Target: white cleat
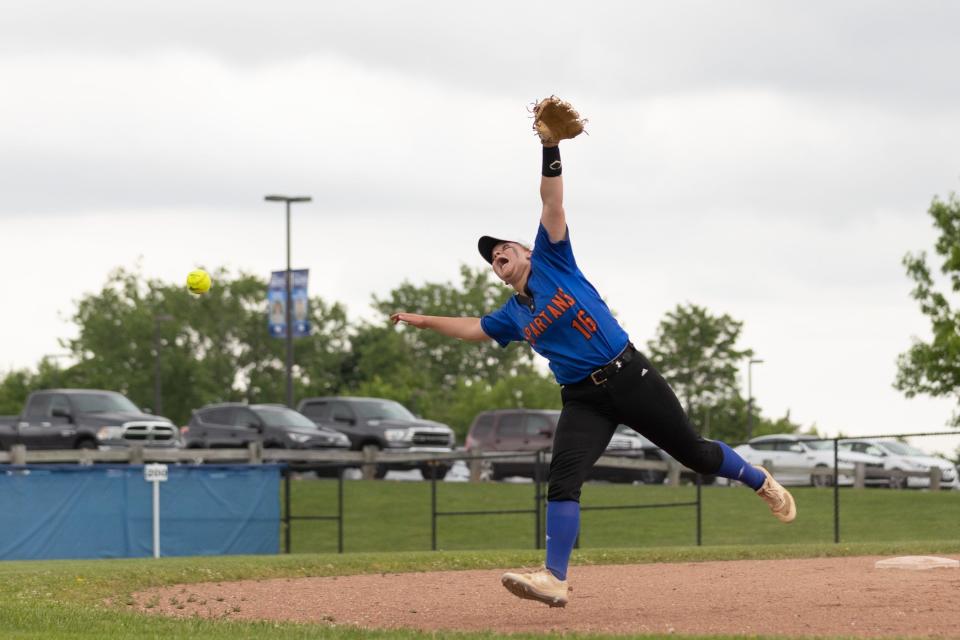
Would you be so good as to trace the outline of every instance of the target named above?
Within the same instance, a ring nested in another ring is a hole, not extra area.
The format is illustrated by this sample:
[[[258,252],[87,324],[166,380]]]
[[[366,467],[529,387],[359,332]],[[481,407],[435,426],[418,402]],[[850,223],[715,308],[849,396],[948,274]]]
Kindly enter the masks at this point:
[[[796,507],[794,499],[790,493],[778,482],[773,477],[766,469],[761,466],[755,466],[765,474],[764,482],[760,489],[756,491],[757,495],[761,497],[768,505],[771,511],[781,522],[788,523],[793,521],[796,516]]]
[[[564,607],[568,601],[568,582],[559,580],[545,566],[530,573],[516,573],[510,572],[503,574],[501,581],[504,587],[519,598],[535,600],[545,603],[552,607]]]

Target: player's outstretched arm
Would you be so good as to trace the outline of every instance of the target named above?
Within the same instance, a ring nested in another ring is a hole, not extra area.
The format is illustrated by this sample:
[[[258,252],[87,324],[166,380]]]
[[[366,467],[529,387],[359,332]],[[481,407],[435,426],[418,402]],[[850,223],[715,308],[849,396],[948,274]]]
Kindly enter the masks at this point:
[[[560,242],[566,238],[566,221],[563,206],[563,185],[561,176],[562,168],[558,143],[563,140],[574,138],[583,132],[586,122],[572,106],[555,96],[551,96],[538,102],[532,109],[534,116],[533,128],[536,132],[543,146],[543,162],[541,186],[540,190],[543,203],[541,222],[552,242]]]
[[[421,329],[429,329],[449,337],[478,342],[490,339],[482,329],[480,318],[470,317],[444,317],[415,314],[403,312],[398,312],[390,315],[391,321],[395,324],[402,322]]]
[[[567,227],[563,205],[563,185],[558,144],[543,144],[543,165],[540,192],[543,205],[541,222],[552,242],[559,242],[565,238]]]

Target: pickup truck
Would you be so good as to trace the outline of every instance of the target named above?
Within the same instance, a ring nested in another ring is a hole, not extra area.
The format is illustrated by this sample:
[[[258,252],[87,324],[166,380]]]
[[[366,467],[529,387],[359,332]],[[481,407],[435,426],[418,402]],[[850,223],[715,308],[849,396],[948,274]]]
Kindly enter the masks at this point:
[[[137,444],[147,447],[175,448],[181,445],[179,432],[172,422],[166,418],[145,413],[123,395],[112,391],[77,389],[52,389],[30,393],[22,415],[0,419],[0,448],[9,449],[12,445],[21,444],[30,449],[101,449],[122,448]]]
[[[332,428],[344,434],[350,439],[351,449],[358,450],[371,446],[388,452],[418,453],[451,452],[455,443],[455,434],[448,425],[418,418],[405,407],[396,401],[379,398],[337,396],[305,398],[298,404],[298,411],[320,426]],[[419,469],[425,479],[429,479],[434,472],[437,479],[444,478],[453,463],[439,464],[432,470],[426,463],[409,463],[391,462],[377,465],[374,477],[383,478],[390,469],[404,470]]]

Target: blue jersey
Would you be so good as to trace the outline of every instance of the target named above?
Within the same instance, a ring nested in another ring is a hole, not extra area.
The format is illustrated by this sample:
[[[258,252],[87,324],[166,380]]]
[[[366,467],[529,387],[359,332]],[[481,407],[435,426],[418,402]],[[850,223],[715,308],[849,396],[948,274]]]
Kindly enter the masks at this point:
[[[531,258],[531,271],[526,286],[533,299],[515,294],[502,308],[481,318],[481,326],[484,332],[504,347],[512,341],[526,340],[535,351],[546,358],[559,384],[569,384],[581,381],[597,369],[614,359],[627,345],[630,338],[617,322],[604,301],[578,268],[573,255],[568,233],[563,241],[552,243],[544,227],[540,225]]]

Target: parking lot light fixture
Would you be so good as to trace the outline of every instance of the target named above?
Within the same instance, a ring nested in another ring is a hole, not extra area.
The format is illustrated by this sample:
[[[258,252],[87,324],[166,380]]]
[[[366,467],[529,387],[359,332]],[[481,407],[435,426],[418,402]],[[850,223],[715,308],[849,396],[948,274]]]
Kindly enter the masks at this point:
[[[747,440],[750,440],[753,436],[753,414],[752,379],[752,366],[755,364],[760,364],[764,362],[764,360],[751,358],[748,363],[748,393],[747,416]]]
[[[160,328],[160,323],[172,321],[174,317],[168,314],[158,314],[154,316],[154,353],[155,357],[154,394],[154,404],[153,411],[154,415],[163,416],[162,397],[161,366],[161,351]]]
[[[287,196],[274,194],[265,196],[265,201],[274,202],[284,202],[286,211],[286,268],[285,281],[286,363],[286,403],[289,408],[294,408],[292,376],[293,356],[291,297],[292,280],[291,269],[291,242],[290,219],[290,203],[311,202],[313,197],[307,196]]]

